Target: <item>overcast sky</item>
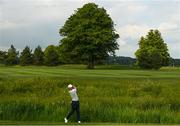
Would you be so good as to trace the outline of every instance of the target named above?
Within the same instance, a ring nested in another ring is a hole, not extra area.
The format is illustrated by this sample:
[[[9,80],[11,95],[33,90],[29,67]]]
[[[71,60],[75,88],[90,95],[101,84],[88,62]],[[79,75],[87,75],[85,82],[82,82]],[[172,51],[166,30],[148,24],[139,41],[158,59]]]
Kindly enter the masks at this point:
[[[170,54],[173,58],[180,58],[180,0],[0,0],[0,50],[7,50],[12,43],[20,52],[26,45],[33,49],[39,45],[44,49],[51,44],[58,45],[61,38],[59,34],[59,30],[63,25],[68,17],[73,14],[75,9],[82,7],[86,3],[93,2],[99,5],[99,7],[104,7],[113,20],[115,24],[116,31],[120,34],[120,39],[118,39],[119,46],[119,50],[116,51],[116,55],[121,56],[126,56],[135,57],[134,54],[138,47],[137,43],[141,36],[145,36],[150,29],[159,29],[165,42],[167,43]]]

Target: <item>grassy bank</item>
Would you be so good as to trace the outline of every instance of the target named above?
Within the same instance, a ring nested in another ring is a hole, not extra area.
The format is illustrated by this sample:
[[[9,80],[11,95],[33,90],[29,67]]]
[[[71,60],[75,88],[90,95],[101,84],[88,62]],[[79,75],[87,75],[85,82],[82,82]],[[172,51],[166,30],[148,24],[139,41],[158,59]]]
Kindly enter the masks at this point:
[[[172,124],[180,124],[180,72],[178,69],[174,70],[170,70],[166,68],[158,71],[149,71],[134,69],[121,69],[121,67],[115,66],[108,67],[103,66],[99,66],[94,70],[88,70],[82,65],[64,65],[66,66],[52,67],[36,67],[32,66],[28,67],[22,67],[18,66],[12,67],[0,67],[0,120],[29,121],[63,122],[63,119],[66,115],[70,106],[70,97],[66,89],[67,83],[72,83],[77,86],[81,105],[81,116],[83,122],[106,122],[129,123],[149,123]],[[75,121],[75,116],[70,121]]]

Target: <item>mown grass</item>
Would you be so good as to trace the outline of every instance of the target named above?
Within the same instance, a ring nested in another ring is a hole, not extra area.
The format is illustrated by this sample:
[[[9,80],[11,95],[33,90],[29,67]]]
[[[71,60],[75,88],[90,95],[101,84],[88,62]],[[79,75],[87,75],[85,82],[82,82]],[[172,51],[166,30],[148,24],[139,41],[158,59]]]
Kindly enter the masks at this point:
[[[70,107],[70,97],[66,88],[67,84],[72,83],[77,86],[81,105],[81,112],[82,122],[105,122],[128,123],[146,123],[169,124],[180,124],[180,70],[171,70],[164,68],[158,71],[150,71],[134,69],[135,70],[125,69],[121,70],[121,67],[113,66],[107,68],[104,66],[99,66],[94,70],[88,70],[82,65],[64,65],[66,66],[50,67],[33,67],[35,66],[23,67],[18,66],[12,67],[0,67],[0,120],[29,121],[63,122],[63,119],[66,115]],[[71,120],[71,122],[76,121],[75,114]]]

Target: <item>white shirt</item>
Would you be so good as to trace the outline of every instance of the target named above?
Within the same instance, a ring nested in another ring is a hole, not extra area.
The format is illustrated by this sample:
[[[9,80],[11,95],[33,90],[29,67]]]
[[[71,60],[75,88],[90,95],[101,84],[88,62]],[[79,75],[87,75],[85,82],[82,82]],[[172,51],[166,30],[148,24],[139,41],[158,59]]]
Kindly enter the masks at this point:
[[[69,91],[69,92],[72,99],[72,101],[79,101],[78,94],[77,96],[76,90],[77,92],[76,88],[73,89]]]

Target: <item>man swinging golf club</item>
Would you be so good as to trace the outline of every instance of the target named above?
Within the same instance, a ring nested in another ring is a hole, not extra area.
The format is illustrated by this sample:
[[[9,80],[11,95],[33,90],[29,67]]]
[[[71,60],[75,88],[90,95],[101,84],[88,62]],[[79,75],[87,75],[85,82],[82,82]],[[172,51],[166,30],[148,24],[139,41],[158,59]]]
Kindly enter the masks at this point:
[[[80,118],[80,114],[79,99],[77,93],[76,94],[77,90],[76,87],[71,84],[69,84],[68,87],[69,92],[72,99],[71,107],[71,111],[68,113],[67,117],[64,118],[65,123],[67,123],[69,118],[70,118],[70,117],[74,112],[75,110],[77,114],[77,117],[78,123],[81,123]]]

